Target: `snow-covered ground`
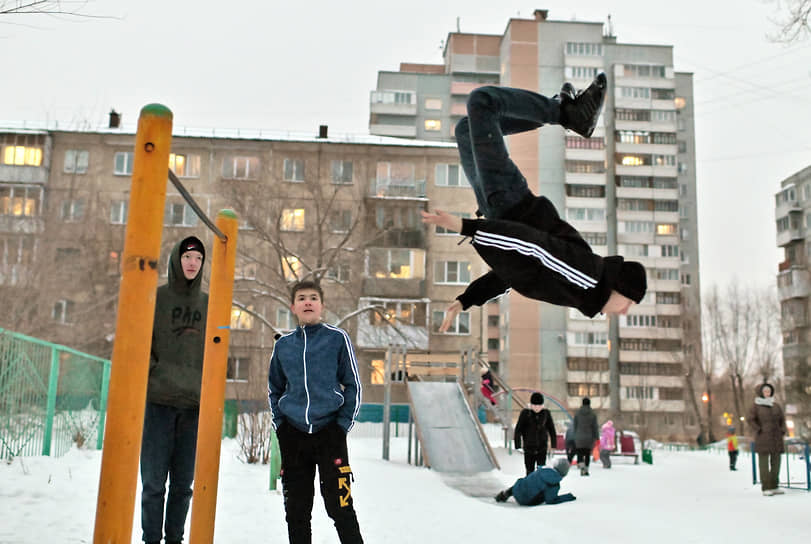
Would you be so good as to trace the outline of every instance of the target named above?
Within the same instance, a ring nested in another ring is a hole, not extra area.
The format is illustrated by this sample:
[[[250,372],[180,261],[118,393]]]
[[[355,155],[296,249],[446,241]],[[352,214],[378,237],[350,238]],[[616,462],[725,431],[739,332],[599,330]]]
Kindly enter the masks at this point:
[[[521,507],[512,502],[502,505],[488,499],[472,498],[447,485],[439,473],[406,464],[406,438],[392,438],[391,461],[381,460],[382,440],[353,433],[350,437],[350,459],[356,478],[352,491],[363,535],[366,543],[463,543],[470,544],[499,542],[548,543],[578,542],[668,544],[719,542],[808,543],[811,538],[811,492],[789,488],[783,496],[764,497],[751,480],[751,459],[742,453],[737,472],[728,471],[726,453],[654,451],[654,465],[633,465],[631,460],[616,458],[610,471],[592,463],[591,477],[582,477],[574,470],[563,481],[562,490],[573,492],[577,501],[551,506]],[[0,464],[0,544],[92,542],[101,453],[74,448],[61,458],[31,457]],[[233,439],[223,441],[215,537],[216,544],[287,542],[281,492],[268,490],[268,466],[247,465],[238,460],[238,445]],[[522,455],[495,448],[502,468],[486,476],[507,486],[523,474]],[[313,543],[337,543],[334,529],[318,497],[313,516]],[[139,490],[137,490],[132,543],[140,542]],[[804,462],[794,458],[791,466],[792,476],[805,481]]]

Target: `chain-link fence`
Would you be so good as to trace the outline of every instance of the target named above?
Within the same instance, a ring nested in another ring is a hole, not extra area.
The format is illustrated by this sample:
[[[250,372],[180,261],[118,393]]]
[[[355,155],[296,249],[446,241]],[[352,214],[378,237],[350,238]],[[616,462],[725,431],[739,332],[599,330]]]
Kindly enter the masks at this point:
[[[74,442],[79,447],[101,449],[110,369],[110,361],[55,344],[6,330],[0,329],[0,458],[42,455],[60,456],[67,452]]]

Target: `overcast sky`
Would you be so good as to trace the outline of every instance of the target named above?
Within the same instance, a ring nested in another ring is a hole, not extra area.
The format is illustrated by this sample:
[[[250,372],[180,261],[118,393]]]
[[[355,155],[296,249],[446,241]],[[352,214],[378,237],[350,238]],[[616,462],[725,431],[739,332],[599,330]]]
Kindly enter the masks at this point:
[[[319,124],[328,124],[331,132],[368,133],[369,92],[375,88],[378,70],[398,70],[400,61],[442,63],[442,45],[449,31],[502,34],[510,17],[531,18],[534,8],[548,9],[550,20],[606,21],[610,12],[619,43],[673,44],[675,70],[694,72],[695,82],[700,260],[703,289],[737,279],[748,286],[772,285],[782,253],[775,246],[774,196],[781,180],[811,163],[811,44],[807,41],[784,46],[767,38],[776,31],[777,3],[767,0],[683,0],[653,5],[649,0],[540,0],[530,3],[507,0],[314,1],[240,0],[213,2],[209,0],[90,0],[82,11],[111,18],[79,18],[39,16],[0,16],[0,48],[3,72],[0,88],[0,121],[59,121],[61,126],[101,125],[112,107],[123,113],[125,124],[135,124],[141,106],[158,101],[173,110],[175,126],[316,131]]]

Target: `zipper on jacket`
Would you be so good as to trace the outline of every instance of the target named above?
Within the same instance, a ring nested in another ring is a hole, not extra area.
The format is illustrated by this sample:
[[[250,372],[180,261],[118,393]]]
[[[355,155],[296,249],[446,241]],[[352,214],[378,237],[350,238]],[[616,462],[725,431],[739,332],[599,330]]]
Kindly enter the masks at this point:
[[[310,400],[309,391],[307,383],[306,351],[307,347],[307,340],[306,331],[304,327],[302,327],[302,331],[304,339],[304,346],[302,356],[303,369],[304,377],[304,384],[306,396],[307,400],[305,410],[305,421],[309,427],[308,433],[312,433],[312,425],[309,419],[309,414]]]

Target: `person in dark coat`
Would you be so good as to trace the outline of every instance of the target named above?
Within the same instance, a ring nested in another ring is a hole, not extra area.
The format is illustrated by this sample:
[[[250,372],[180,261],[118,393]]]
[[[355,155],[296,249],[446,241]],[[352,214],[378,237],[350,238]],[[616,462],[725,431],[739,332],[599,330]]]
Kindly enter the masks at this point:
[[[163,537],[167,544],[179,543],[183,540],[185,523],[191,499],[195,463],[200,396],[208,301],[208,294],[201,290],[205,250],[200,238],[189,236],[175,245],[169,258],[168,282],[157,289],[140,460],[142,487],[141,507],[142,539],[147,544],[159,544]],[[168,495],[166,489],[167,478],[169,483]]]
[[[762,492],[764,496],[769,496],[784,493],[778,487],[778,483],[781,455],[784,451],[784,445],[783,438],[787,431],[784,413],[780,405],[774,400],[774,388],[771,384],[765,383],[757,388],[754,403],[749,413],[748,420],[753,433],[755,452],[757,452]]]
[[[523,447],[526,475],[530,474],[538,467],[545,465],[548,449],[547,435],[555,448],[556,440],[556,432],[551,414],[544,406],[544,396],[538,392],[533,392],[530,398],[530,407],[522,410],[520,414],[514,430],[514,443],[516,451]]]
[[[570,493],[559,495],[561,479],[568,473],[570,464],[565,458],[558,458],[553,464],[553,468],[545,467],[540,467],[525,477],[519,479],[509,488],[498,493],[494,499],[498,502],[506,502],[512,495],[518,504],[529,506],[535,506],[543,503],[554,504],[576,500],[575,496]]]
[[[423,222],[436,225],[471,238],[473,247],[492,270],[475,280],[447,308],[439,332],[446,332],[460,312],[474,305],[480,306],[512,289],[529,298],[574,308],[590,318],[597,314],[624,315],[633,304],[642,302],[647,288],[645,268],[640,262],[627,261],[621,256],[604,257],[596,254],[577,230],[561,218],[553,203],[547,197],[532,194],[525,177],[510,158],[503,136],[536,129],[548,124],[558,124],[587,138],[591,136],[604,102],[608,78],[600,72],[588,88],[575,95],[573,86],[565,83],[559,96],[547,97],[530,91],[505,87],[485,86],[472,90],[467,105],[467,116],[461,119],[455,129],[461,164],[476,196],[479,214],[487,219],[463,219],[443,211],[421,212]]]
[[[590,405],[590,400],[587,396],[582,399],[582,405],[576,414],[574,420],[575,444],[578,464],[580,468],[581,476],[588,476],[592,448],[599,437],[599,428],[596,415],[593,411]]]

